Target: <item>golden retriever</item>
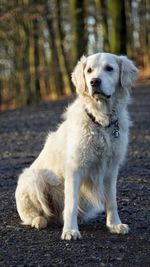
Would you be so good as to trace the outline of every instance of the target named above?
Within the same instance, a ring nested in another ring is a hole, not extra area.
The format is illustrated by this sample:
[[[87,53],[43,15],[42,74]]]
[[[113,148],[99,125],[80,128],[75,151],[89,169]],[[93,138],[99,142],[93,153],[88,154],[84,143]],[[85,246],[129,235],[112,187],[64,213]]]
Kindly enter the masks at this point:
[[[137,69],[132,62],[126,56],[119,56],[107,53],[98,53],[87,57],[83,56],[77,64],[72,75],[72,80],[76,88],[78,96],[74,102],[69,107],[67,111],[64,115],[64,120],[56,132],[49,133],[43,149],[38,157],[29,168],[25,169],[19,177],[16,193],[16,202],[19,215],[24,224],[29,225],[38,229],[46,227],[48,222],[58,220],[63,223],[62,239],[68,240],[81,238],[78,226],[78,220],[86,221],[95,216],[104,208],[106,212],[106,224],[111,232],[124,234],[128,233],[129,229],[128,225],[122,223],[118,214],[116,196],[116,186],[119,167],[122,163],[125,157],[128,141],[128,131],[130,122],[128,117],[127,106],[129,102],[129,91],[138,73]]]

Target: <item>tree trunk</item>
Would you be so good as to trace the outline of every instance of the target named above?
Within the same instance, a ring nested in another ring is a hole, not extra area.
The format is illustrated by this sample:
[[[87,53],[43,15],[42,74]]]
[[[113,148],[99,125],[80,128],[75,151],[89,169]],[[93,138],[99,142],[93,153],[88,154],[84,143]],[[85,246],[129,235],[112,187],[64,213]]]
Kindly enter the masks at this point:
[[[128,0],[127,2],[126,0],[126,6],[125,4],[126,10],[126,25],[128,30],[127,33],[127,40],[126,44],[127,48],[127,53],[129,57],[133,57],[134,55],[134,48],[133,33],[133,27],[132,12],[132,0]]]
[[[2,110],[3,98],[3,92],[2,94],[3,90],[3,83],[1,77],[0,78],[0,112]]]
[[[85,21],[86,15],[86,1],[84,0],[79,0],[81,1],[76,0],[75,2],[76,14],[76,27],[77,37],[76,41],[77,49],[77,59],[81,57],[85,52],[86,54],[87,48],[87,39],[88,41],[87,34],[87,29]]]
[[[29,36],[30,32],[28,23],[24,21],[23,23],[24,33],[24,38],[23,55],[23,62],[24,77],[25,93],[25,102],[27,105],[31,103],[32,103],[32,99],[31,84],[30,66],[30,62],[29,57],[30,57],[29,53],[30,47],[30,40]]]
[[[121,39],[120,48],[120,54],[126,54],[127,52],[127,29],[126,16],[125,1],[126,0],[122,0],[121,2],[120,0],[121,12],[121,13],[120,17],[121,15],[120,28],[120,41]]]
[[[64,34],[62,26],[62,19],[61,6],[61,2],[60,0],[56,0],[56,5],[57,23],[57,28],[59,44],[59,56],[62,69],[65,85],[67,94],[71,93],[74,89],[73,85],[71,81],[71,72],[69,68],[69,64],[67,60],[67,56],[65,52],[64,43]]]
[[[101,20],[102,24],[103,40],[103,49],[105,52],[109,52],[110,50],[109,39],[108,24],[108,11],[107,2],[104,0],[99,0],[100,2],[100,10],[102,19]]]
[[[34,19],[33,22],[33,29],[34,45],[34,61],[35,77],[35,101],[38,102],[41,100],[41,92],[40,85],[39,68],[39,42],[38,27],[38,23],[37,19]]]
[[[55,82],[56,90],[57,90],[56,94],[59,96],[63,95],[64,93],[64,84],[62,74],[60,67],[59,57],[58,56],[58,52],[56,44],[56,38],[54,28],[52,15],[52,11],[50,5],[48,5],[46,12],[46,21],[48,26],[49,36],[50,36],[49,41],[51,51],[53,68],[53,73]],[[48,14],[47,12],[48,9]]]
[[[84,54],[86,54],[87,50],[87,43],[88,39],[87,28],[85,18],[86,20],[86,0],[79,0],[81,1],[75,0],[70,0],[70,12],[72,23],[72,47],[73,63],[75,64],[76,61]]]
[[[126,41],[127,43],[126,36],[126,24],[125,5],[125,0],[119,1],[121,0],[115,0],[113,1],[108,1],[109,17],[111,18],[110,35],[110,51],[113,53],[118,54],[123,53],[121,54],[126,54]]]

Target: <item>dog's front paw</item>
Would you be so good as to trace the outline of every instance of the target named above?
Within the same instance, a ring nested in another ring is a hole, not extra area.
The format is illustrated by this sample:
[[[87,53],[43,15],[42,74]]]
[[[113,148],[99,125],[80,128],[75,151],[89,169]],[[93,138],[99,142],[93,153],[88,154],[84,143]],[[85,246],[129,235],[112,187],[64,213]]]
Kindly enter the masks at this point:
[[[127,234],[129,231],[129,226],[126,224],[111,224],[107,226],[109,229],[111,233],[123,234]]]
[[[80,230],[72,229],[64,229],[62,234],[61,237],[62,240],[72,240],[73,239],[74,240],[81,239],[81,235],[79,231]]]

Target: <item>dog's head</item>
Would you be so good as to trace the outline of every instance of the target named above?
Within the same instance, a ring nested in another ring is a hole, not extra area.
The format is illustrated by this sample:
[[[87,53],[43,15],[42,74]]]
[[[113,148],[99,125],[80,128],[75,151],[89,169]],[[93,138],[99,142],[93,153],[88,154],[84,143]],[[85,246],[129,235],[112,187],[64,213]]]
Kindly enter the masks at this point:
[[[121,85],[122,88],[127,89],[131,87],[133,82],[136,78],[138,73],[137,69],[131,60],[124,56],[119,56],[107,53],[98,53],[87,57],[83,56],[77,64],[72,75],[72,80],[76,88],[78,94],[83,95],[87,94],[97,100],[103,99],[107,100],[113,95],[117,87]]]

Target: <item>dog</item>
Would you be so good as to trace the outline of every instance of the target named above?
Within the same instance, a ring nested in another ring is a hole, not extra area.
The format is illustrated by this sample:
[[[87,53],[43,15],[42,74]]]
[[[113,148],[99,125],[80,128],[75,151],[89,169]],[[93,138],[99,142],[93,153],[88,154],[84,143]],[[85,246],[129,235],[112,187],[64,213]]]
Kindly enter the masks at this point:
[[[116,192],[116,187],[118,172],[124,160],[127,150],[130,121],[128,114],[127,108],[130,98],[130,89],[134,81],[137,77],[138,71],[133,62],[125,56],[119,56],[107,53],[98,53],[87,57],[83,56],[77,64],[72,74],[72,80],[75,86],[78,95],[76,99],[68,108],[64,115],[64,119],[62,123],[58,128],[56,132],[50,132],[47,138],[43,149],[40,154],[30,167],[25,169],[19,177],[15,195],[17,208],[19,214],[21,219],[25,225],[30,225],[38,229],[45,228],[48,223],[56,220],[63,224],[63,228],[61,239],[68,240],[81,238],[78,226],[78,222],[87,220],[96,217],[98,213],[104,209],[106,213],[106,227],[113,233],[124,234],[128,233],[129,229],[128,225],[121,222],[117,209]]]

